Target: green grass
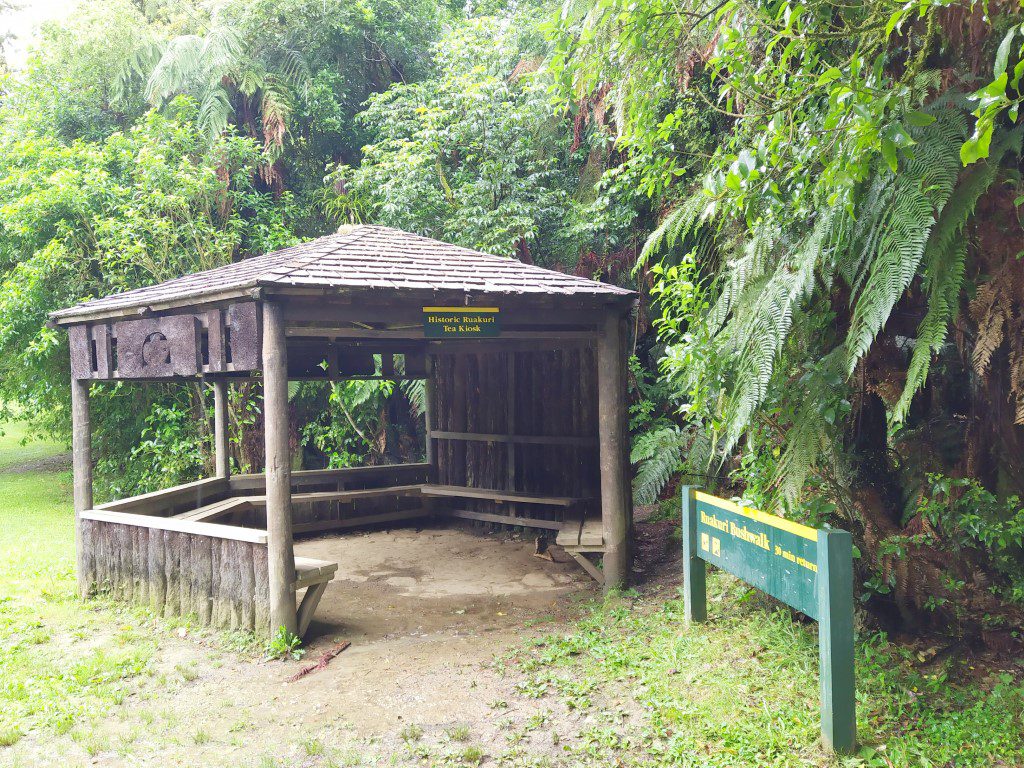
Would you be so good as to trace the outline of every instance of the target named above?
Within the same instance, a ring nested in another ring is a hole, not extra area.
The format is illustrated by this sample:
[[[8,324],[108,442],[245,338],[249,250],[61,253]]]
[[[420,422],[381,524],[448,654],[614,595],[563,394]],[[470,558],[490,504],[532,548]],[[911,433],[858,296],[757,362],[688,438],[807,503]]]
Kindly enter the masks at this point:
[[[13,466],[27,463],[51,457],[67,450],[67,446],[48,440],[30,439],[28,431],[24,424],[17,422],[5,422],[0,424],[0,471]]]
[[[1024,766],[1024,683],[1002,671],[954,684],[954,667],[919,667],[910,652],[878,635],[860,640],[857,659],[859,755],[838,762],[820,748],[816,627],[795,623],[789,614],[746,599],[747,589],[733,578],[719,574],[709,578],[709,623],[686,629],[681,598],[668,601],[624,598],[599,607],[570,634],[546,637],[507,661],[524,674],[518,688],[522,697],[559,697],[569,708],[585,712],[593,722],[569,748],[580,763],[632,766],[749,767],[827,765],[862,766]],[[643,717],[628,716],[632,701],[640,706]]]
[[[130,612],[78,601],[74,575],[74,532],[69,473],[40,471],[9,473],[0,469],[0,744],[11,745],[29,730],[41,728],[55,734],[69,732],[81,721],[119,704],[126,694],[128,680],[144,672],[156,644],[151,635],[134,628]],[[0,463],[9,466],[47,457],[62,450],[60,445],[36,443],[30,449],[19,445],[23,433],[7,424],[0,440]]]

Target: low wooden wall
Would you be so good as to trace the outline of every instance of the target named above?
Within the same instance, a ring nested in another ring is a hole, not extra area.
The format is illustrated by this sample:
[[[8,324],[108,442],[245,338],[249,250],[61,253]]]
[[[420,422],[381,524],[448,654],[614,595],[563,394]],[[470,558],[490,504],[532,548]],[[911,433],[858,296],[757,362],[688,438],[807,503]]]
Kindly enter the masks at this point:
[[[173,487],[110,502],[97,506],[97,510],[125,512],[136,514],[170,517],[175,514],[223,499],[231,492],[228,478],[205,478],[200,480]]]
[[[78,560],[80,590],[85,594],[106,594],[116,600],[147,606],[157,615],[172,616],[192,615],[203,625],[224,629],[247,630],[264,637],[269,634],[269,596],[266,535],[264,531],[209,524],[164,520],[135,514],[90,510],[80,515],[81,547]]]
[[[79,585],[83,596],[105,594],[116,600],[144,605],[160,616],[192,615],[203,625],[225,629],[248,630],[265,637],[269,632],[269,595],[265,506],[257,504],[235,516],[233,525],[182,520],[174,515],[231,497],[262,497],[265,491],[264,474],[207,479],[104,504],[79,516],[81,544],[78,554]],[[384,497],[353,502],[321,501],[294,504],[293,515],[296,532],[313,532],[400,519],[422,503],[419,498]],[[430,469],[426,463],[332,470],[297,471],[292,474],[292,493],[357,490],[423,483]]]

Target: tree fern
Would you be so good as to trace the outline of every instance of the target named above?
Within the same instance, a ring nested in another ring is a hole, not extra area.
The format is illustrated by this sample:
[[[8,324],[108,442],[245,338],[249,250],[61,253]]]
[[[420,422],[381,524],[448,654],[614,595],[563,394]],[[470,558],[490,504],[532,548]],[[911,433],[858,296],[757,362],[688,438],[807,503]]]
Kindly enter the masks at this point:
[[[680,348],[667,351],[667,366],[685,390],[700,394],[707,438],[720,460],[726,458],[772,396],[786,413],[785,440],[774,485],[783,498],[795,500],[810,472],[824,459],[836,460],[831,440],[833,411],[819,408],[831,393],[815,390],[779,364],[816,349],[824,354],[837,386],[847,381],[916,277],[921,276],[927,307],[907,370],[906,386],[888,418],[895,424],[905,419],[914,394],[925,383],[932,355],[945,343],[948,327],[958,311],[967,261],[963,231],[980,196],[991,186],[1005,151],[1021,152],[1019,132],[992,149],[990,161],[964,173],[958,151],[969,132],[968,117],[958,97],[944,97],[923,110],[934,119],[911,132],[913,143],[904,149],[897,174],[879,157],[873,172],[849,195],[814,202],[807,225],[775,224],[770,211],[749,228],[745,242],[729,241],[703,189],[695,192],[650,236],[644,254],[689,241],[698,229],[718,233],[713,245],[721,265],[711,291],[714,299],[704,315],[692,319]],[[810,318],[828,316],[814,306],[815,297],[831,292],[838,279],[850,296],[850,323],[844,334],[824,341]],[[658,463],[642,467],[644,484],[656,488],[665,466]],[[806,325],[811,338],[793,338],[794,328]]]
[[[635,503],[643,505],[654,503],[673,475],[679,471],[687,441],[685,433],[676,425],[664,425],[638,435],[634,440],[630,458],[637,467],[633,484],[633,495]]]
[[[888,182],[883,193],[870,194],[859,212],[859,220],[853,232],[852,252],[859,253],[858,263],[861,267],[851,281],[854,291],[853,312],[846,342],[847,370],[851,373],[867,350],[917,273],[933,226],[952,192],[961,171],[959,148],[968,135],[966,116],[962,110],[952,109],[949,100],[943,99],[929,109],[938,118],[935,122],[914,132],[916,143],[907,164],[889,181],[885,170],[880,170],[873,186]]]
[[[1006,153],[1012,151],[1019,155],[1021,150],[1021,132],[1018,128],[993,145],[988,159],[972,165],[947,202],[927,244],[923,269],[924,288],[927,298],[928,309],[919,327],[903,391],[889,418],[894,424],[903,422],[909,410],[913,397],[925,384],[933,354],[939,351],[945,342],[949,326],[957,316],[966,266],[967,244],[963,236],[963,229],[974,213],[977,202],[997,178],[999,164]]]
[[[300,52],[286,47],[275,50],[257,50],[244,39],[239,30],[217,15],[205,35],[182,35],[169,41],[149,72],[146,88],[147,99],[155,105],[161,105],[177,94],[190,94],[200,102],[199,123],[211,140],[225,130],[234,116],[233,96],[238,95],[248,100],[259,113],[264,142],[272,161],[279,155],[287,129],[288,120],[293,110],[294,94],[304,92],[310,80],[309,68]],[[151,53],[144,57],[140,54],[140,65],[154,59]]]

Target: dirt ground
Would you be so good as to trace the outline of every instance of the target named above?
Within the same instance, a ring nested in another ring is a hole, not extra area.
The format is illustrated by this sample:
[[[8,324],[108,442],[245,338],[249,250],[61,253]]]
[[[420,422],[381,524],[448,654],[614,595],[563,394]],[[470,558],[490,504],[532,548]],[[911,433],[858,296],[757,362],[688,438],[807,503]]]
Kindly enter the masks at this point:
[[[150,677],[87,732],[79,731],[54,739],[30,734],[14,749],[14,765],[104,765],[203,766],[460,765],[481,763],[496,765],[559,765],[559,740],[578,732],[588,716],[562,710],[549,699],[516,696],[514,676],[501,674],[500,655],[534,636],[558,631],[581,612],[581,604],[600,595],[600,588],[563,552],[553,547],[554,563],[534,556],[534,540],[450,526],[353,533],[297,542],[297,554],[339,562],[339,571],[325,594],[309,634],[306,657],[300,662],[267,661],[224,650],[206,634],[162,637]],[[344,639],[352,644],[326,667],[290,684],[286,679]]]

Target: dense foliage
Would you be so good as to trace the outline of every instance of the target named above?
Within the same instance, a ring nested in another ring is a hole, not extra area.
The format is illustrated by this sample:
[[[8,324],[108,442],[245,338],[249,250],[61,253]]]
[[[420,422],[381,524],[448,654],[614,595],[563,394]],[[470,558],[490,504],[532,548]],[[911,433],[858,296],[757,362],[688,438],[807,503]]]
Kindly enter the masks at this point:
[[[1019,10],[1015,4],[778,2],[734,0],[663,5],[606,0],[562,15],[563,57],[571,86],[622,105],[615,113],[623,144],[650,153],[661,129],[676,118],[671,100],[691,94],[722,122],[719,143],[696,184],[675,185],[671,209],[648,240],[642,260],[659,259],[656,290],[664,310],[662,371],[684,405],[685,455],[691,471],[707,473],[727,463],[748,499],[855,529],[875,604],[909,626],[927,618],[1020,623],[1020,573],[1008,564],[1024,552],[1015,498],[1021,489],[1022,359],[1014,335],[1021,306],[1017,201],[1022,132],[1015,124],[1021,74]],[[1007,502],[976,505],[979,483]],[[663,181],[672,164],[651,165],[652,187]],[[942,486],[928,479],[936,475],[962,478]],[[650,463],[657,454],[645,449],[636,457]]]
[[[687,479],[814,522],[847,526],[857,535],[865,603],[900,626],[984,626],[989,638],[1022,626],[1024,533],[1019,500],[1024,494],[1024,263],[1019,257],[1022,131],[1017,125],[1024,73],[1024,20],[1017,5],[998,0],[840,3],[829,0],[624,0],[455,6],[426,0],[150,3],[87,2],[74,18],[46,29],[27,69],[4,79],[0,121],[0,402],[28,413],[39,430],[66,432],[63,339],[42,324],[48,311],[81,299],[237,259],[350,223],[373,220],[546,266],[637,286],[642,294],[630,380],[636,500],[647,503],[669,494],[683,471]],[[196,475],[209,461],[205,392],[111,388],[100,397],[101,477],[112,494]],[[389,385],[294,386],[295,437],[307,462],[333,465],[414,456],[419,393]],[[235,463],[260,466],[258,399],[239,395],[232,412]]]

